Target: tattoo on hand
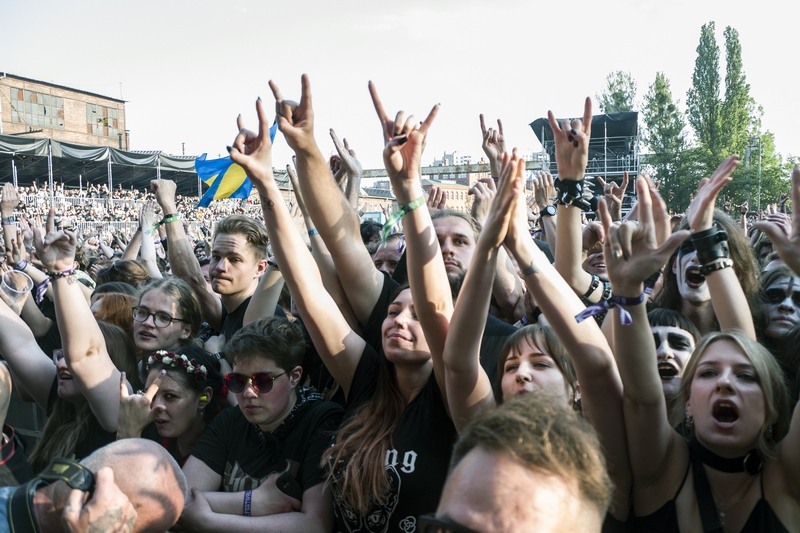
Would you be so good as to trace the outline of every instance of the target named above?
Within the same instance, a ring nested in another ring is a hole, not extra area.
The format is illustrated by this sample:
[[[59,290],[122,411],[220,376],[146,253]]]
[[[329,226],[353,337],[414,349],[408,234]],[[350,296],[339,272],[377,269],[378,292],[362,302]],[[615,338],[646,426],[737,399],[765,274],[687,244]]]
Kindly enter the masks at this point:
[[[274,206],[274,202],[267,197],[262,195],[260,195],[261,202],[263,206],[268,207],[266,208],[272,211]]]

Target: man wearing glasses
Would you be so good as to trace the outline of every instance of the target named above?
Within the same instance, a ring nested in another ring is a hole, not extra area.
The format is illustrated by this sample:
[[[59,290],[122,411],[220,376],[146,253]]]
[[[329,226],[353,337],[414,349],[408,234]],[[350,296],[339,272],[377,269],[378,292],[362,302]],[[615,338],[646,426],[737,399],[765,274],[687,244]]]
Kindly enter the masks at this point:
[[[187,506],[180,521],[184,528],[193,531],[245,531],[249,530],[330,531],[333,525],[332,497],[324,488],[325,473],[321,465],[321,456],[341,420],[343,412],[340,406],[324,400],[313,390],[300,388],[305,341],[300,326],[281,317],[252,322],[240,330],[228,343],[227,352],[234,370],[224,378],[228,391],[236,395],[239,408],[224,410],[207,429],[194,448],[184,467],[189,486],[193,488],[193,501]]]

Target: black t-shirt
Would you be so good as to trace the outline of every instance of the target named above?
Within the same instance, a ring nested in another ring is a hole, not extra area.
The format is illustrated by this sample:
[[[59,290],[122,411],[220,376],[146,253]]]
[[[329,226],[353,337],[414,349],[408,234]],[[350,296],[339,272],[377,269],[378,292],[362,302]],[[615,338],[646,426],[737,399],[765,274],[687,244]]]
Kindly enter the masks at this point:
[[[516,331],[515,327],[491,315],[487,315],[480,350],[480,362],[494,387],[497,372],[498,358],[505,340]],[[381,330],[383,322],[387,315],[392,296],[400,285],[386,273],[384,273],[384,281],[381,293],[366,325],[362,327],[362,337],[375,351],[380,352],[382,348]]]
[[[2,429],[3,434],[9,439],[0,446],[0,486],[6,487],[11,486],[17,486],[27,482],[34,477],[32,469],[27,460],[25,455],[25,451],[14,430],[11,426],[5,425]]]
[[[102,425],[93,412],[90,411],[87,430],[85,436],[81,440],[76,443],[74,450],[74,459],[80,461],[98,449],[116,440],[116,432],[110,432],[105,430]],[[48,399],[47,410],[48,417],[51,416],[55,402],[58,397],[58,379],[56,375],[54,378]]]
[[[456,430],[446,411],[435,376],[431,373],[428,383],[405,409],[391,439],[391,448],[387,451],[386,468],[390,478],[391,494],[380,506],[372,509],[366,516],[358,514],[341,503],[341,490],[336,474],[331,486],[334,496],[334,507],[337,532],[361,531],[366,532],[404,532],[415,531],[418,515],[435,512],[447,476],[452,447],[456,437]],[[359,405],[370,400],[375,393],[382,357],[367,345],[357,366],[349,393],[346,417],[351,416]]]
[[[306,490],[324,481],[325,473],[320,463],[322,453],[326,449],[342,418],[343,411],[341,407],[331,402],[323,401],[317,392],[309,389],[302,389],[298,394],[298,402],[292,412],[279,427],[267,434],[247,420],[239,408],[224,409],[207,428],[193,449],[192,455],[202,461],[222,478],[221,492],[237,492],[257,488],[270,474],[285,470],[288,460],[300,465],[296,481]]]
[[[244,316],[251,300],[252,296],[242,302],[235,310],[229,313],[223,304],[222,307],[222,324],[220,334],[224,334],[226,340],[231,339],[235,333],[243,327]],[[281,306],[276,306],[275,312],[275,316],[287,317]]]

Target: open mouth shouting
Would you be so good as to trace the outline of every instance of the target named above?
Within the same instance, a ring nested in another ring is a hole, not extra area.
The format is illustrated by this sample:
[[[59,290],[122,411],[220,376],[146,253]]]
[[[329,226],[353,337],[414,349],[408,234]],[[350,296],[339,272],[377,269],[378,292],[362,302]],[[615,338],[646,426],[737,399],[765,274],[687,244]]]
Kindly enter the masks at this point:
[[[697,289],[701,287],[705,282],[705,278],[700,272],[699,267],[695,266],[689,266],[685,272],[684,278],[687,285],[692,289]]]
[[[734,425],[739,418],[738,408],[731,402],[726,400],[720,400],[715,402],[712,409],[712,415],[719,427],[728,428]]]
[[[669,381],[677,377],[680,373],[678,368],[673,364],[669,362],[659,362],[658,365],[658,369],[659,375],[662,381]]]

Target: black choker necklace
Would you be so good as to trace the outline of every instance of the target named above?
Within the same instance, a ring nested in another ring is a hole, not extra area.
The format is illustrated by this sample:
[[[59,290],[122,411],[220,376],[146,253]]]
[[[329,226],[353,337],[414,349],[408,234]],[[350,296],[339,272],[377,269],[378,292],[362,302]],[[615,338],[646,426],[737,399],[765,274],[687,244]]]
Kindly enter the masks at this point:
[[[750,450],[746,455],[733,458],[725,458],[718,455],[704,446],[695,436],[689,442],[692,453],[706,465],[716,470],[728,473],[747,472],[751,475],[755,475],[761,469],[762,463],[759,451],[755,449]]]

